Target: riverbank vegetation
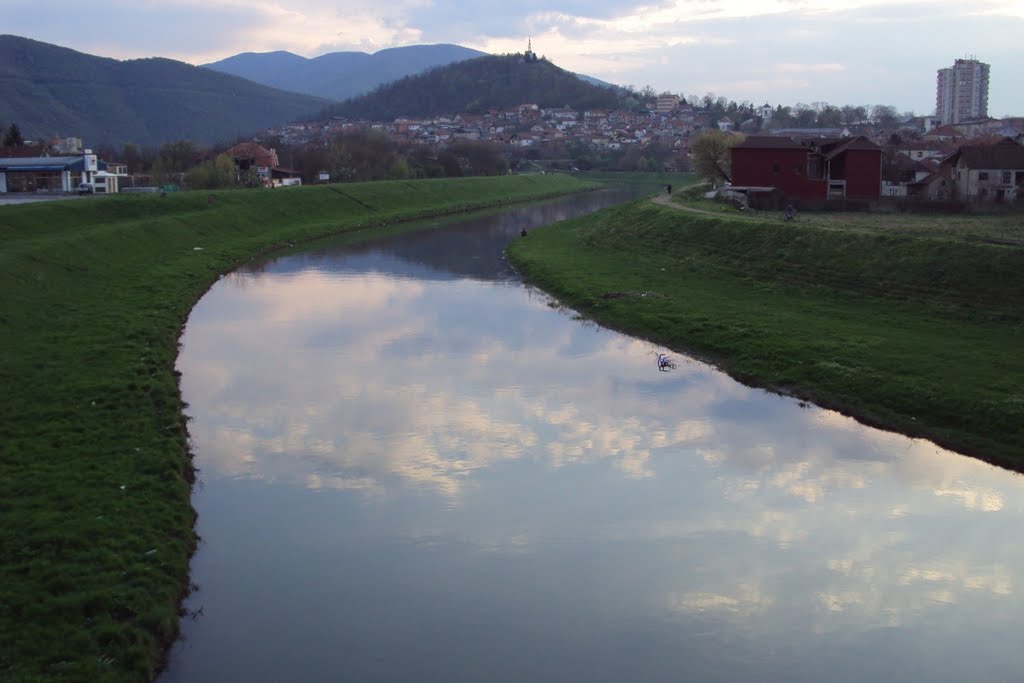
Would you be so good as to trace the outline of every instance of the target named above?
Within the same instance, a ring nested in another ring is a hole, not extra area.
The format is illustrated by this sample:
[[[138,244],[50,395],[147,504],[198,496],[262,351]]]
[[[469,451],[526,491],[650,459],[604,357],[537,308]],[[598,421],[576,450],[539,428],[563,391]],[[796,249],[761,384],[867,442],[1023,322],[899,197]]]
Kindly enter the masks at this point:
[[[978,239],[971,235],[1002,234],[1007,228],[997,216],[987,231],[972,216],[962,225],[950,217],[922,222],[898,214],[874,219],[874,224],[804,214],[798,222],[784,222],[774,215],[750,217],[728,211],[703,213],[642,201],[536,231],[510,246],[510,257],[532,282],[556,295],[562,302],[600,322],[710,360],[741,381],[798,396],[850,414],[864,422],[914,435],[1012,469],[1024,469],[1024,244]]]
[[[0,679],[7,681],[144,681],[152,678],[177,631],[179,601],[187,589],[188,560],[195,543],[190,495],[193,473],[174,364],[179,333],[193,304],[217,278],[257,254],[295,242],[335,233],[357,242],[407,228],[401,221],[577,191],[590,185],[568,176],[548,175],[337,185],[255,191],[206,192],[100,197],[0,207],[0,294],[4,303],[0,321],[0,409]]]

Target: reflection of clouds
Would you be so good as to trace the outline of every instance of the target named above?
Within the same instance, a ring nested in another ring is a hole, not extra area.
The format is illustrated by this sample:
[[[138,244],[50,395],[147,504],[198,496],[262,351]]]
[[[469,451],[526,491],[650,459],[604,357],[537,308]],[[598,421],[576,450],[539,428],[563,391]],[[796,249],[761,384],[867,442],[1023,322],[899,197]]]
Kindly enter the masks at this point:
[[[1022,610],[1013,579],[1024,565],[1020,549],[991,540],[1012,532],[1024,511],[1024,479],[922,442],[864,427],[848,418],[745,387],[697,362],[682,361],[674,373],[657,373],[651,344],[581,325],[516,288],[461,281],[418,282],[377,274],[351,275],[309,272],[219,284],[197,307],[186,331],[182,381],[203,476],[257,478],[311,489],[356,492],[381,508],[411,490],[454,516],[406,521],[399,534],[423,544],[459,541],[486,553],[543,554],[548,535],[666,549],[702,547],[698,569],[686,569],[674,556],[650,567],[651,581],[632,590],[653,592],[661,609],[766,625],[781,614],[805,614],[804,629],[825,634],[852,624],[895,626],[919,623],[927,609],[959,609],[997,599],[1006,614]],[[556,475],[602,499],[600,504],[571,514],[567,509],[587,492],[544,489]],[[631,491],[642,498],[631,505],[615,501]],[[612,519],[592,520],[604,508],[614,508]],[[528,483],[515,478],[530,464]]]
[[[739,583],[731,593],[695,592],[672,593],[669,597],[668,606],[671,611],[682,612],[711,612],[728,613],[733,616],[750,617],[771,608],[775,601],[773,597],[764,593],[761,586],[750,583]]]
[[[940,497],[949,497],[959,501],[963,507],[969,510],[988,512],[996,512],[1003,509],[1005,502],[1003,495],[995,491],[978,489],[963,485],[955,488],[935,490],[935,494]]]
[[[525,344],[526,330],[479,335],[477,314],[459,314],[477,283],[419,283],[372,274],[361,277],[337,277],[309,271],[282,277],[267,276],[219,291],[226,314],[198,307],[188,329],[186,387],[195,412],[215,418],[193,428],[201,452],[212,454],[206,466],[228,475],[302,481],[310,469],[318,474],[311,486],[369,490],[397,480],[432,487],[448,496],[458,496],[468,474],[541,447],[551,467],[606,461],[631,478],[653,477],[652,454],[711,439],[714,431],[709,421],[674,418],[709,402],[709,394],[688,386],[667,405],[657,395],[616,397],[616,383],[635,381],[640,363],[651,377],[650,344],[561,324],[542,344]],[[419,305],[428,285],[454,304],[440,312]],[[599,369],[588,384],[577,381],[583,366]],[[676,374],[679,378],[702,373],[696,366]],[[460,351],[452,353],[443,340],[455,339]],[[560,323],[539,303],[533,306]],[[517,297],[521,290],[498,290]],[[250,333],[245,321],[259,329]]]

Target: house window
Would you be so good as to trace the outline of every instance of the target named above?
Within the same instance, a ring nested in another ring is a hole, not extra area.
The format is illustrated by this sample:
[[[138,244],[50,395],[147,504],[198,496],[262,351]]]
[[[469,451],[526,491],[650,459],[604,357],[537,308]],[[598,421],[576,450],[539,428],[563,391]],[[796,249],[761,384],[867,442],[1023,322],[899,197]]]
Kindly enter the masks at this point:
[[[780,164],[778,161],[774,161],[772,167],[772,172],[776,174],[780,172]]]
[[[978,176],[978,180],[981,181],[986,181],[990,178],[988,172],[979,172]]]
[[[793,171],[795,175],[800,175],[801,173],[801,168],[798,164],[793,167]]]
[[[1007,185],[1012,183],[1012,171],[1002,171],[1002,183]]]

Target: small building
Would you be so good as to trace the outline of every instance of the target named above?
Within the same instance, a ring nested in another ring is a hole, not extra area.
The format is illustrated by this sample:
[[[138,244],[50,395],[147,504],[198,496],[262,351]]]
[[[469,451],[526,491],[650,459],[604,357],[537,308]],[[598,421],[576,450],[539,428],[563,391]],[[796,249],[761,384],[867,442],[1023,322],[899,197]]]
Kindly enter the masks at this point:
[[[678,95],[668,94],[664,94],[659,96],[657,100],[656,111],[660,114],[666,114],[675,111],[680,106],[680,98]]]
[[[254,142],[244,142],[235,145],[224,152],[234,160],[237,171],[240,177],[243,172],[251,172],[256,174],[261,184],[268,186],[272,184],[272,169],[280,165],[276,149],[267,149]]]
[[[1024,147],[1010,138],[1005,138],[994,144],[965,144],[943,161],[943,167],[948,169],[953,182],[956,199],[981,202],[1012,202],[1024,197]]]
[[[108,175],[105,162],[98,161],[97,155],[87,148],[82,154],[67,156],[10,157],[0,158],[0,193],[19,192],[46,193],[68,193],[76,191],[80,184],[87,184],[96,191],[117,191],[116,175],[112,185],[107,182]],[[94,185],[98,181],[103,181],[98,185]]]
[[[753,136],[731,149],[732,184],[736,186],[759,187],[772,187],[782,192],[787,199],[821,200],[840,199],[878,200],[881,192],[881,148],[862,136],[831,140],[799,140],[787,137],[765,136]]]

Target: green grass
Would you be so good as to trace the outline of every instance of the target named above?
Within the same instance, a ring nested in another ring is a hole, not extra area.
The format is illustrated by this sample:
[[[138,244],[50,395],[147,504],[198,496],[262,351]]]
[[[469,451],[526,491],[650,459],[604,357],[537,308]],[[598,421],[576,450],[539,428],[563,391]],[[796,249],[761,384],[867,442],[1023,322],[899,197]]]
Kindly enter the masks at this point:
[[[405,229],[400,221],[587,189],[587,184],[564,175],[379,183],[249,191],[108,197],[0,207],[0,379],[2,383],[0,440],[0,681],[142,681],[152,679],[177,631],[179,600],[186,593],[188,560],[195,544],[189,487],[193,474],[174,365],[179,333],[192,306],[217,277],[256,255],[294,242],[340,233],[353,242]]]
[[[1024,216],[1018,211],[1009,212],[941,214],[925,213],[867,212],[806,212],[798,214],[798,223],[828,229],[946,239],[957,238],[967,241],[984,241],[1024,245]],[[690,193],[681,193],[671,198],[677,206],[729,216],[734,219],[760,222],[781,220],[781,211],[739,211],[728,203],[695,197]]]
[[[626,172],[604,171],[584,171],[573,174],[579,178],[603,183],[618,184],[650,184],[654,190],[659,190],[668,184],[672,184],[675,190],[697,182],[697,176],[691,173],[671,172]]]
[[[792,394],[852,415],[865,422],[932,439],[941,444],[1017,470],[1024,470],[1024,263],[1024,249],[962,240],[958,234],[940,237],[815,225],[810,219],[800,223],[706,215],[640,202],[531,232],[531,239],[513,242],[509,256],[533,282],[557,295],[564,303],[605,324],[711,360],[743,382]]]

